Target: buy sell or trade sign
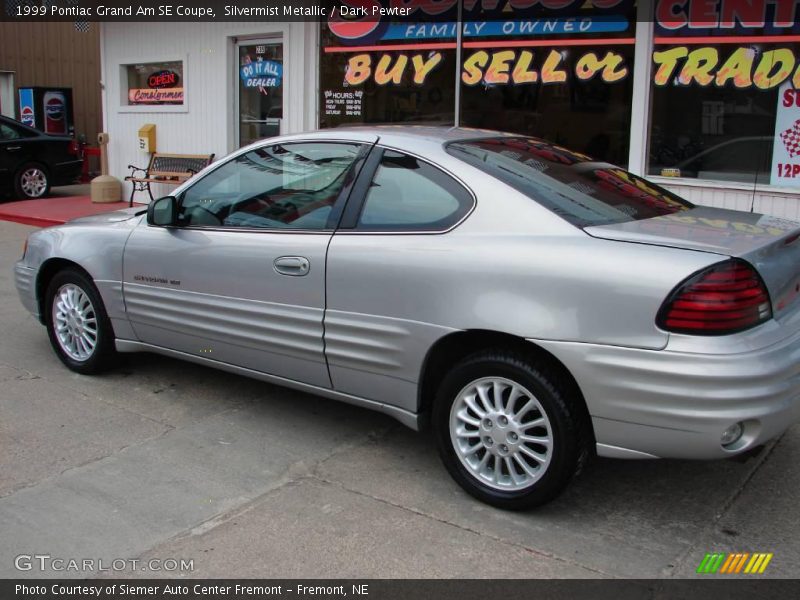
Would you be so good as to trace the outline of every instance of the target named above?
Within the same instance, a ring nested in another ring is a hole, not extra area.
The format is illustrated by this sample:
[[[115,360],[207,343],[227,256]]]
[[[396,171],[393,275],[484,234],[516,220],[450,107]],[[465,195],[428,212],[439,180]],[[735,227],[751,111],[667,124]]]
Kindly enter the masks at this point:
[[[671,46],[664,49],[659,48],[653,53],[654,71],[653,79],[656,86],[678,85],[685,86],[689,85],[744,88],[756,87],[763,90],[772,89],[791,79],[795,87],[800,87],[800,62],[791,48],[783,47],[763,51],[753,46],[735,47],[724,52],[714,46],[703,46],[695,48],[684,46]]]
[[[465,85],[494,85],[540,83],[544,84],[565,82],[572,75],[583,82],[599,77],[607,83],[613,83],[628,77],[629,71],[623,56],[614,51],[588,52],[582,55],[576,60],[572,69],[565,67],[565,52],[554,49],[541,51],[523,50],[519,51],[509,49],[496,51],[478,50],[468,55],[463,61],[461,79]],[[407,54],[405,53],[373,55],[369,53],[360,53],[349,58],[345,75],[345,83],[354,86],[361,85],[371,79],[379,85],[393,84],[399,85],[409,81],[417,85],[423,85],[428,75],[438,67],[443,57],[441,52]]]
[[[653,54],[653,83],[659,87],[675,85],[680,86],[755,88],[768,91],[790,81],[795,88],[800,88],[800,62],[792,48],[782,47],[763,50],[753,46],[730,47],[722,50],[714,46],[693,47],[681,45],[657,47]],[[624,80],[631,72],[624,55],[612,49],[585,51],[567,66],[567,50],[556,48],[542,48],[534,50],[524,49],[475,50],[466,55],[462,63],[461,81],[466,85],[503,85],[563,83],[572,78],[588,82],[596,77],[609,84]],[[429,74],[442,64],[443,55],[441,51],[421,52],[374,53],[364,52],[349,56],[345,74],[345,84],[353,86],[362,85],[371,79],[379,85],[411,83],[422,86]]]

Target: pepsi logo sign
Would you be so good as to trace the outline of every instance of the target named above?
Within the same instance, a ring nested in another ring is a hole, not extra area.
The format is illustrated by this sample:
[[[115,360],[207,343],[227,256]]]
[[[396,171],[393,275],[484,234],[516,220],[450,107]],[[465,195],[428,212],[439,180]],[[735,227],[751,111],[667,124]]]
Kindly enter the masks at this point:
[[[33,126],[35,120],[34,117],[34,113],[32,107],[28,106],[24,106],[21,110],[21,123],[28,125]]]
[[[62,99],[58,97],[53,97],[47,101],[45,109],[47,117],[52,120],[59,121],[63,119],[65,110],[64,103]]]

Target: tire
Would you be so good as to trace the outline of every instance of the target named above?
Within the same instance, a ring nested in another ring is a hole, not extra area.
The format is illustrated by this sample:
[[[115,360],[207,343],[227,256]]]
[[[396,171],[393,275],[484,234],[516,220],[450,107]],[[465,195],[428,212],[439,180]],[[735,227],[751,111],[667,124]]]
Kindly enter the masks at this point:
[[[44,308],[46,325],[51,345],[59,358],[70,370],[87,375],[103,372],[115,364],[117,356],[113,330],[99,293],[90,278],[84,273],[76,269],[66,269],[57,273],[50,282],[46,292]]]
[[[31,199],[43,198],[48,195],[51,187],[51,183],[48,171],[44,166],[38,163],[27,163],[20,168],[15,175],[14,182],[15,192],[18,198]]]
[[[556,497],[582,468],[590,456],[593,443],[590,421],[579,392],[574,384],[566,380],[550,361],[511,350],[495,349],[473,354],[455,365],[441,381],[433,406],[432,423],[439,452],[446,469],[462,488],[477,499],[501,509],[522,510],[545,504]],[[500,399],[499,407],[494,402],[498,395]]]

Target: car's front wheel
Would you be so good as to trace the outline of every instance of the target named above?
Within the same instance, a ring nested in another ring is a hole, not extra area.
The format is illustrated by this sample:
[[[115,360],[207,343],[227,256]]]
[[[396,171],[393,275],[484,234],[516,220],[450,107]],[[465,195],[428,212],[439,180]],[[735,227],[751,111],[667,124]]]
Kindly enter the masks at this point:
[[[44,197],[49,193],[50,187],[50,181],[48,173],[44,166],[34,163],[29,163],[20,168],[15,177],[15,191],[18,197],[28,199],[35,199]]]
[[[514,351],[496,350],[475,354],[458,363],[444,378],[434,402],[433,421],[439,452],[448,471],[467,492],[486,503],[505,509],[525,509],[545,503],[559,494],[588,458],[591,446],[591,434],[575,390],[549,363]]]
[[[91,280],[83,273],[76,269],[67,269],[56,274],[49,284],[46,292],[45,313],[46,323],[50,342],[61,361],[72,370],[84,374],[92,374],[100,372],[111,366],[116,355],[114,344],[113,330],[99,294]]]

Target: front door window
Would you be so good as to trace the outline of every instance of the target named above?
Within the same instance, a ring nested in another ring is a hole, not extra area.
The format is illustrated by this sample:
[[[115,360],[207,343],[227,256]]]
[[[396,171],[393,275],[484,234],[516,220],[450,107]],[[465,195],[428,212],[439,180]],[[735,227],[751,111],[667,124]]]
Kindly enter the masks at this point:
[[[283,116],[283,86],[284,82],[283,47],[282,42],[256,43],[238,46],[239,123],[239,147],[244,146],[260,139],[279,135]]]
[[[359,156],[360,148],[359,144],[343,143],[309,142],[269,145],[257,148],[230,160],[201,179],[183,194],[179,214],[181,225],[196,227],[321,230],[326,228],[329,215],[344,186],[347,172]]]

